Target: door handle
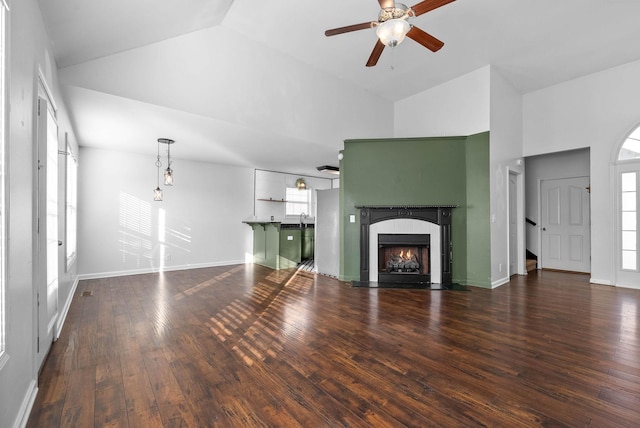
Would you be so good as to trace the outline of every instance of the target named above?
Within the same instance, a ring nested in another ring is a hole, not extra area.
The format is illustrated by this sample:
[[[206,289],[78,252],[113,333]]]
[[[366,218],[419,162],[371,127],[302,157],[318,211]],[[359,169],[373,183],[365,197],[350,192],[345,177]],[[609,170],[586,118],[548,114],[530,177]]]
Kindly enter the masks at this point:
[[[542,231],[546,231],[546,228],[544,227],[543,226]]]

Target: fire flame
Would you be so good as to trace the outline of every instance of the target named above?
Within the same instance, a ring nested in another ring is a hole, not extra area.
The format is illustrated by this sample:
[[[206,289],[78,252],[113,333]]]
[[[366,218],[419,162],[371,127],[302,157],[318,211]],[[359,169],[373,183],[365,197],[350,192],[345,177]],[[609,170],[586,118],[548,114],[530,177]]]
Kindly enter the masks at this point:
[[[406,255],[404,254],[404,250],[401,250],[399,257],[405,260],[411,260],[412,258],[412,254],[411,250],[408,250]]]

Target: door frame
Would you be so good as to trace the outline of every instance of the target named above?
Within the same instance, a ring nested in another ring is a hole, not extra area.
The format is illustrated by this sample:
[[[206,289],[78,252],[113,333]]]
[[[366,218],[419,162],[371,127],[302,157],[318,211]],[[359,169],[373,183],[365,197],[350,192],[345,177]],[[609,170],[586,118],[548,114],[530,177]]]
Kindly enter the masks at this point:
[[[612,172],[613,176],[611,182],[612,186],[611,194],[614,199],[612,206],[614,212],[612,215],[613,221],[611,222],[614,251],[612,251],[612,259],[613,285],[628,288],[640,289],[640,285],[636,284],[633,279],[629,280],[627,276],[638,276],[640,273],[632,273],[626,274],[622,272],[622,257],[621,253],[622,241],[621,235],[622,225],[621,214],[622,210],[621,197],[621,188],[620,177],[622,172],[626,172],[627,169],[635,171],[640,175],[640,160],[633,160],[631,161],[619,161],[613,165]],[[636,179],[640,181],[640,176]]]
[[[39,220],[41,231],[43,221],[46,225],[46,217],[40,217],[42,211],[39,188],[40,184],[39,178],[40,174],[38,165],[39,157],[39,128],[38,109],[40,99],[44,99],[47,103],[47,108],[52,110],[54,118],[58,109],[52,92],[47,82],[43,71],[39,66],[35,83],[33,119],[33,180],[34,184],[33,199],[33,219],[34,231],[32,240],[33,244],[33,273],[34,285],[32,291],[33,317],[33,338],[32,336],[34,375],[38,373],[50,348],[45,350],[40,350],[40,306],[43,302],[40,294],[42,282],[47,283],[47,258],[42,255],[41,250],[47,248],[47,235],[38,233],[37,229]],[[52,328],[52,344],[57,338],[56,322],[59,315],[59,307],[54,317],[46,323]],[[43,304],[47,304],[47,295]],[[55,186],[59,187],[58,179]],[[41,242],[44,238],[44,246]]]
[[[515,274],[522,275],[526,275],[526,245],[525,214],[525,204],[524,189],[525,187],[523,171],[507,167],[507,222],[506,220],[507,227],[506,245],[508,256],[508,267],[507,265],[508,277]],[[510,177],[513,175],[516,179],[516,183],[515,187],[516,195],[516,226],[517,230],[516,237],[516,272],[510,272],[511,259],[511,238],[510,211],[511,207],[510,194]]]

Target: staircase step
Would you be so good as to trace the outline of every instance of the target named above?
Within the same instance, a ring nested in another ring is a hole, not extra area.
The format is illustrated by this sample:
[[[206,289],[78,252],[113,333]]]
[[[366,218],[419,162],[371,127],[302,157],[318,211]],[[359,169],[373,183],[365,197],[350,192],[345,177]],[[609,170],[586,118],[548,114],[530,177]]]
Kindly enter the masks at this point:
[[[527,272],[537,269],[537,260],[531,259],[527,259],[526,262],[526,268]]]

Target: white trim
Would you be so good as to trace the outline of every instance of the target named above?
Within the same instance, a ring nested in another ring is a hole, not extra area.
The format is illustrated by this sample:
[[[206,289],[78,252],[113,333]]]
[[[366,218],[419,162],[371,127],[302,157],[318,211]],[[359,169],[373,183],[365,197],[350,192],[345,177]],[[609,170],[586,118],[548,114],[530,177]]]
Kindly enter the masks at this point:
[[[626,141],[629,137],[636,129],[640,128],[640,123],[635,123],[634,126],[627,131],[618,138],[618,142],[614,146],[610,154],[610,162],[613,164],[625,164],[623,163],[638,161],[638,159],[633,159],[619,160],[619,156],[620,152]]]
[[[51,335],[54,342],[55,340],[55,331],[58,319],[59,319],[59,314],[57,311],[53,317],[52,317],[47,326],[47,334],[51,333]],[[47,349],[47,354],[49,350],[50,349]]]
[[[593,278],[590,278],[589,282],[594,284],[610,286],[621,288],[629,289],[640,290],[640,284],[636,285],[636,284],[631,285],[629,284],[619,284],[606,280],[597,279]]]
[[[441,253],[441,234],[440,225],[419,219],[396,218],[378,222],[370,225],[369,250],[369,282],[378,282],[378,235],[391,233],[398,234],[426,234],[430,235],[430,244],[431,250],[430,254],[431,262],[430,268],[431,284],[440,284],[442,280]]]
[[[514,169],[508,166],[507,169],[507,221],[507,249],[509,249],[508,257],[509,261],[509,266],[511,262],[510,258],[511,234],[509,218],[510,214],[509,210],[511,206],[510,195],[510,176],[514,175],[516,179],[516,230],[517,247],[516,252],[516,270],[515,274],[522,275],[526,275],[526,229],[525,218],[524,175],[521,170]],[[509,275],[513,274],[510,270],[510,266],[508,268]]]
[[[2,0],[0,15],[0,19],[2,23],[2,34],[0,34],[0,48],[3,52],[0,65],[0,110],[0,155],[0,172],[1,176],[0,181],[0,311],[0,371],[9,359],[7,352],[7,337],[9,314],[9,306],[7,300],[8,268],[8,242],[9,229],[8,224],[9,202],[9,155],[10,99],[9,89],[10,61],[10,38],[8,4]]]
[[[617,194],[618,184],[617,186],[618,172],[618,168],[614,161],[610,166],[609,193],[610,204],[609,205],[609,213],[611,221],[609,221],[609,236],[613,238],[611,243],[613,250],[609,252],[610,279],[606,285],[616,284],[618,275],[618,268],[617,261],[618,259],[619,237],[615,236],[621,221],[618,219],[619,207],[619,199]]]
[[[0,372],[2,369],[6,364],[9,361],[10,357],[6,350],[2,352],[0,352]]]
[[[71,304],[80,279],[76,276],[76,277],[68,295],[64,306],[59,314],[58,321],[54,335],[54,342],[59,338]]]
[[[615,287],[622,288],[631,289],[640,290],[640,285],[633,284],[635,285],[627,284],[615,284]]]
[[[240,261],[236,260],[234,261],[228,261],[208,263],[191,264],[172,266],[166,266],[161,269],[155,268],[120,271],[105,272],[82,274],[78,275],[78,280],[96,279],[116,277],[133,275],[154,273],[172,271],[186,270],[203,268],[224,266],[228,266],[246,264],[244,260]]]
[[[19,410],[16,418],[13,425],[13,428],[22,428],[26,427],[31,411],[37,395],[38,389],[36,380],[32,379],[29,385]]]
[[[508,283],[510,282],[510,277],[509,276],[493,281],[492,280],[491,287],[493,289]]]
[[[631,162],[623,164],[619,163],[613,166],[614,176],[611,184],[614,190],[610,194],[614,199],[613,203],[609,205],[614,209],[610,226],[613,227],[612,238],[614,249],[611,253],[613,261],[612,265],[613,271],[612,275],[613,279],[612,284],[627,288],[635,288],[635,286],[629,285],[620,285],[621,281],[628,283],[636,281],[636,278],[628,278],[631,276],[638,277],[640,274],[639,270],[634,271],[622,269],[621,250],[622,245],[621,240],[621,215],[622,211],[621,202],[621,173],[630,172],[636,173],[636,183],[640,184],[640,160],[636,159]]]
[[[46,81],[45,75],[40,65],[38,65],[38,76],[39,82],[44,90],[46,94],[48,100],[54,113],[55,118],[58,108],[54,99],[53,94]]]
[[[77,234],[78,230],[77,211],[78,169],[78,161],[68,140],[68,132],[64,132],[64,138],[65,142],[64,173],[64,197],[65,201],[64,206],[65,211],[63,232],[65,245],[65,272],[69,272],[72,266],[77,259]],[[69,227],[70,223],[69,212],[70,205],[74,210],[75,223],[73,221],[73,228]],[[75,182],[70,184],[69,176],[71,171],[74,171],[75,177]],[[70,188],[75,194],[74,204],[70,204]],[[69,231],[75,229],[75,240],[69,240]],[[69,255],[70,242],[73,242],[73,252]],[[74,184],[76,186],[70,186]]]

